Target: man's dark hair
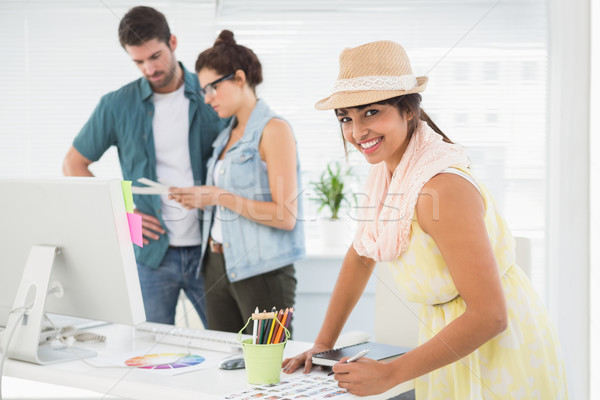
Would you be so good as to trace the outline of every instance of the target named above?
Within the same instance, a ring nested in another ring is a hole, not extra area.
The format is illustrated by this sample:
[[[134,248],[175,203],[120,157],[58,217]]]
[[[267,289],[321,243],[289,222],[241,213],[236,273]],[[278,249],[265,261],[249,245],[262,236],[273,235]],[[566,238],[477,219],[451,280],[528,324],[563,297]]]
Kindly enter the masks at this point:
[[[138,46],[153,39],[157,39],[165,43],[169,46],[169,42],[171,35],[169,27],[164,14],[150,7],[142,6],[138,6],[129,10],[121,20],[118,28],[119,38],[121,44],[124,49],[126,45],[133,46]]]

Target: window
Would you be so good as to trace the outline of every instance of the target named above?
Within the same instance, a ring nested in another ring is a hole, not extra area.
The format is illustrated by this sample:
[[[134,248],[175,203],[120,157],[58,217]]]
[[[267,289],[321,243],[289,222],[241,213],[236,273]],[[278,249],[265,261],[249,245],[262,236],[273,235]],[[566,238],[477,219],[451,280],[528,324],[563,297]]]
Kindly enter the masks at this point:
[[[367,4],[357,0],[287,2],[222,0],[217,14],[215,34],[225,28],[234,31],[240,43],[246,44],[257,52],[265,69],[265,82],[259,92],[274,108],[291,122],[297,137],[302,165],[304,188],[331,160],[344,159],[338,126],[332,112],[315,111],[312,107],[316,101],[326,96],[338,73],[338,54],[342,49],[375,40],[389,39],[399,42],[407,49],[415,75],[429,75],[428,89],[423,94],[423,107],[450,138],[466,147],[478,175],[492,192],[515,234],[533,238],[533,279],[537,290],[544,296],[545,284],[544,255],[545,205],[546,80],[547,61],[546,10],[544,1],[517,1],[494,3],[466,1],[372,1]],[[350,162],[363,183],[368,169],[360,154],[350,154]],[[311,234],[310,222],[306,233]],[[311,222],[317,216],[309,215]]]
[[[508,2],[451,1],[317,0],[293,1],[258,0],[180,1],[147,3],[165,13],[179,42],[176,54],[191,69],[199,52],[211,45],[221,29],[232,29],[239,43],[252,47],[263,63],[265,82],[258,89],[258,94],[291,123],[298,141],[304,186],[307,190],[329,161],[345,159],[339,128],[333,113],[314,110],[313,104],[327,95],[338,73],[338,53],[344,48],[386,38],[403,44],[412,60],[415,74],[431,78],[422,105],[449,137],[467,148],[477,174],[489,186],[514,233],[534,238],[533,278],[536,289],[545,296],[545,175],[547,47],[546,3],[541,0],[515,0]],[[123,0],[116,2],[81,2],[61,0],[55,2],[29,1],[0,3],[0,32],[11,39],[3,42],[4,57],[0,67],[0,123],[0,175],[61,176],[61,161],[67,149],[103,94],[139,77],[139,72],[118,44],[117,28],[120,17],[135,3]],[[112,150],[92,168],[97,175],[120,176],[116,151]],[[351,152],[349,160],[362,183],[369,169],[360,155]],[[316,206],[307,203],[307,235],[313,235],[312,221],[316,218]]]

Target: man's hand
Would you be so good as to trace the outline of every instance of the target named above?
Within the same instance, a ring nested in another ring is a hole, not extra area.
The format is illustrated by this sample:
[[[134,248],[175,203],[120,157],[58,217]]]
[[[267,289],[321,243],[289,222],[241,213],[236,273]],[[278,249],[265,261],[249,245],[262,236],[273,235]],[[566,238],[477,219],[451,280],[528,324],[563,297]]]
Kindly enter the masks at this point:
[[[159,220],[155,217],[151,215],[140,212],[137,208],[134,212],[142,217],[142,224],[143,244],[145,245],[149,244],[149,240],[157,240],[160,238],[159,234],[165,234],[165,231],[162,226]]]

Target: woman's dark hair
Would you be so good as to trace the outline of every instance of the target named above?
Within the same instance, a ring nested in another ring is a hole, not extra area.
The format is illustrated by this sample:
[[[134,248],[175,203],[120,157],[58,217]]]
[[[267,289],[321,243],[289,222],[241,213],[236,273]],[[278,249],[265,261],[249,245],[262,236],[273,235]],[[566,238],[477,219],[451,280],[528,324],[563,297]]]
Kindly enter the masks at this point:
[[[444,142],[453,143],[441,130],[421,107],[420,104],[423,97],[418,93],[414,93],[391,98],[367,105],[363,105],[356,107],[362,109],[374,104],[395,106],[399,110],[401,115],[411,114],[414,117],[407,121],[408,125],[408,137],[410,138],[417,128],[420,121],[424,121],[437,133],[442,137]],[[342,138],[345,152],[347,153],[346,141],[344,138],[342,132]]]
[[[171,35],[170,29],[164,15],[160,12],[150,7],[138,6],[129,10],[121,20],[118,28],[119,38],[121,44],[124,49],[126,45],[134,46],[138,46],[152,39],[157,39],[165,43],[169,46],[169,42]]]
[[[237,44],[234,38],[234,34],[228,30],[223,30],[219,35],[212,47],[203,51],[198,57],[195,66],[196,73],[205,68],[211,69],[219,74],[224,75],[234,73],[238,70],[244,71],[248,85],[254,90],[256,86],[262,82],[262,66],[255,53],[250,49],[244,46]]]

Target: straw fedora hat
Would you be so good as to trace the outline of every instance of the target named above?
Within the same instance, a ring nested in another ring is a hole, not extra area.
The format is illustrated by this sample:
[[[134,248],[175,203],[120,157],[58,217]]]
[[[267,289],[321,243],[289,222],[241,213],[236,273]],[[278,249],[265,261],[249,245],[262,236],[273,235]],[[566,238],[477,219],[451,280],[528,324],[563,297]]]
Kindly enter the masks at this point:
[[[324,110],[351,107],[368,104],[411,93],[419,93],[425,90],[428,81],[428,77],[417,77],[413,74],[409,59],[404,48],[400,45],[392,41],[378,41],[351,48],[346,48],[340,54],[340,73],[330,96],[321,100],[315,104],[315,109]]]

